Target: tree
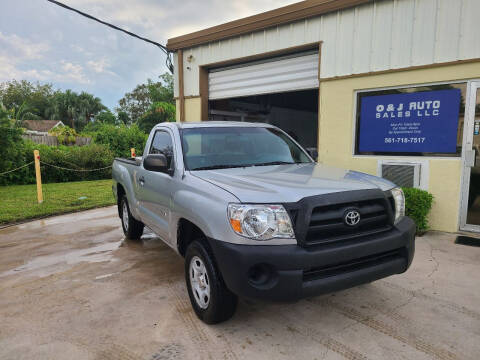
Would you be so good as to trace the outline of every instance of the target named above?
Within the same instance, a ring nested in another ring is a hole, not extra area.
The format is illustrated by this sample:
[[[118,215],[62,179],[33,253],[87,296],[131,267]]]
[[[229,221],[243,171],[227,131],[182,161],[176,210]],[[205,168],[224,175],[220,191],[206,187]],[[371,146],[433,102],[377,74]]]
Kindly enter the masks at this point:
[[[117,113],[118,123],[120,123],[126,125],[130,123],[131,121],[131,120],[126,112],[122,111],[120,111]]]
[[[117,119],[113,113],[109,110],[103,110],[95,116],[95,122],[98,123],[109,124],[114,125],[117,123]]]
[[[175,106],[170,103],[164,102],[157,102],[152,104],[146,113],[140,117],[140,118],[137,122],[138,127],[143,131],[149,133],[154,126],[159,123],[164,122],[176,122],[176,111]]]
[[[48,111],[49,117],[53,120],[60,120],[66,122],[71,128],[75,129],[75,118],[78,117],[79,112],[78,107],[78,94],[69,89],[64,92],[58,91],[54,94],[51,105]]]
[[[48,113],[49,117],[54,120],[60,120],[65,121],[72,129],[82,130],[100,111],[108,109],[101,103],[101,99],[83,91],[80,95],[71,90],[67,90],[64,92],[58,91],[54,94]]]
[[[77,105],[79,113],[77,120],[77,126],[79,129],[83,129],[83,127],[91,121],[93,117],[102,111],[107,110],[107,109],[102,103],[100,98],[96,97],[91,94],[83,92],[77,97]]]
[[[11,109],[10,108],[11,118],[19,124],[24,120],[39,120],[42,118],[36,114],[32,112],[32,108],[25,102],[23,104],[16,108],[15,107]]]
[[[43,119],[47,118],[46,113],[51,104],[49,104],[54,94],[54,91],[51,84],[32,83],[25,80],[18,81],[13,79],[12,81],[6,82],[0,84],[0,102],[2,102],[5,108],[17,112],[20,107],[24,106],[28,107],[29,111],[33,118],[39,118]]]
[[[152,102],[165,102],[175,104],[173,86],[174,88],[173,79],[173,74],[165,73],[159,76],[160,82],[155,83],[148,79],[147,84]]]
[[[28,119],[32,120],[45,119],[61,120],[69,125],[73,128],[81,129],[95,117],[99,112],[107,109],[102,103],[100,98],[86,92],[77,93],[71,90],[62,91],[58,90],[54,90],[51,84],[32,83],[25,80],[19,81],[14,80],[0,84],[0,100],[11,114],[11,117],[19,120]]]
[[[150,108],[153,103],[158,102],[163,102],[173,104],[175,103],[173,93],[173,79],[172,75],[166,73],[158,77],[161,81],[155,82],[150,79],[147,80],[147,83],[137,85],[132,92],[126,93],[124,97],[119,100],[119,107],[115,109],[119,113],[125,113],[132,123],[137,122],[143,114],[145,114]]]

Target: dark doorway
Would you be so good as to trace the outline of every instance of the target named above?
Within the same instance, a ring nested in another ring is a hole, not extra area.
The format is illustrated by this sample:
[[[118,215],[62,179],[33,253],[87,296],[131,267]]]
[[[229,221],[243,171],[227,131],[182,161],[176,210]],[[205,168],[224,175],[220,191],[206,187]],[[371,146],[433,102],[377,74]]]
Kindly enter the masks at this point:
[[[318,89],[312,89],[292,92],[241,97],[209,101],[209,120],[222,121],[232,121],[259,122],[271,124],[280,128],[289,134],[305,148],[313,149],[317,149],[318,129]]]

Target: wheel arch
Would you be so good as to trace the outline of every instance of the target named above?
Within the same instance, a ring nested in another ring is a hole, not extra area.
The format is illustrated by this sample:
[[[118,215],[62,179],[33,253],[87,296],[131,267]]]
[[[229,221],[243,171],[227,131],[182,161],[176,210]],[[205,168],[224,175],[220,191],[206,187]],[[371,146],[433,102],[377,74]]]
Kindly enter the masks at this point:
[[[196,240],[202,242],[211,252],[211,249],[207,239],[208,239],[205,231],[204,231],[197,225],[193,222],[183,217],[178,220],[177,225],[177,250],[180,255],[184,257],[189,244]]]
[[[116,194],[117,196],[117,208],[119,217],[121,216],[120,203],[123,196],[126,195],[126,192],[122,184],[118,183],[117,186]]]

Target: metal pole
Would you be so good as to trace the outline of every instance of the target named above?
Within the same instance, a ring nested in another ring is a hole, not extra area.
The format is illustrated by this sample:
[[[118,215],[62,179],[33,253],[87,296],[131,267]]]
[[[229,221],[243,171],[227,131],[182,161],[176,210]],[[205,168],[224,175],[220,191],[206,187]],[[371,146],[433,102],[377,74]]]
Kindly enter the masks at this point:
[[[38,150],[34,150],[34,157],[35,167],[36,177],[37,191],[37,195],[38,203],[42,203],[43,201],[42,184],[41,180],[40,161],[40,155]]]

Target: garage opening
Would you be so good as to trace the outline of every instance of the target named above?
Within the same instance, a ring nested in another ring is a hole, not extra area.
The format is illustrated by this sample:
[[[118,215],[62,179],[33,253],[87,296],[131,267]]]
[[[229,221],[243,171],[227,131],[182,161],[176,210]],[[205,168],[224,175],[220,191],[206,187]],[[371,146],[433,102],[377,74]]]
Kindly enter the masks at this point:
[[[318,133],[318,74],[319,56],[318,49],[244,63],[221,68],[210,69],[208,75],[209,97],[209,120],[224,121],[262,122],[277,126],[288,133],[303,146],[310,150],[316,150]]]
[[[318,125],[318,89],[291,92],[249,96],[215,100],[209,101],[209,120],[218,121],[228,121],[259,122],[271,124],[280,128],[286,132],[304,147],[310,149],[317,149]]]

